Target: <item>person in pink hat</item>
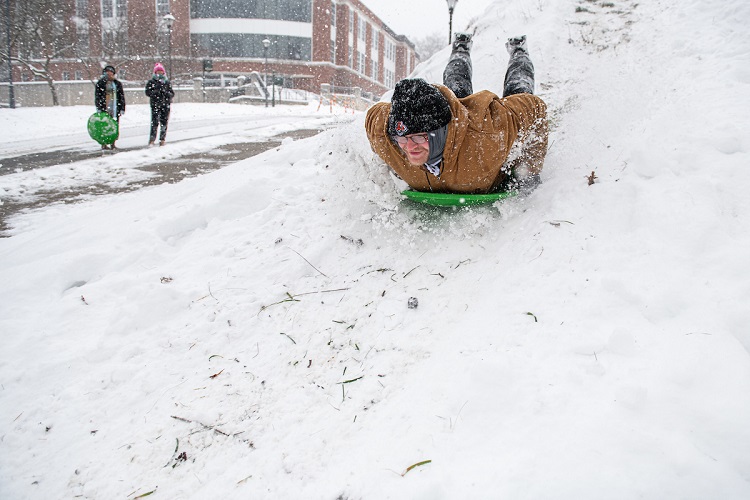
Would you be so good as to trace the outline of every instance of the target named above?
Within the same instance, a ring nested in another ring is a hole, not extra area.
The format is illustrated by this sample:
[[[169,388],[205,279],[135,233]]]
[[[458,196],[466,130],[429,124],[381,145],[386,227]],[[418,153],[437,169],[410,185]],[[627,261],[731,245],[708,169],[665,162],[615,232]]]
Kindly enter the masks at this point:
[[[149,146],[153,146],[155,143],[157,132],[161,124],[159,139],[159,145],[163,146],[165,142],[171,104],[174,93],[170,82],[166,75],[163,64],[157,62],[154,67],[152,78],[146,83],[145,92],[150,99],[151,113],[151,128],[150,133]]]

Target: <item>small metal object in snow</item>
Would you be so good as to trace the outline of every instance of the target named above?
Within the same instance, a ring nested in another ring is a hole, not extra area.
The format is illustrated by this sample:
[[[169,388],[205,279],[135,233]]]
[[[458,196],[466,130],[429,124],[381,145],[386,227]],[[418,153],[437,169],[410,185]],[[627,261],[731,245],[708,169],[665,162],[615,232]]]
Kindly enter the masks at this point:
[[[409,309],[416,309],[418,306],[418,299],[415,297],[410,297],[408,300],[407,304]]]

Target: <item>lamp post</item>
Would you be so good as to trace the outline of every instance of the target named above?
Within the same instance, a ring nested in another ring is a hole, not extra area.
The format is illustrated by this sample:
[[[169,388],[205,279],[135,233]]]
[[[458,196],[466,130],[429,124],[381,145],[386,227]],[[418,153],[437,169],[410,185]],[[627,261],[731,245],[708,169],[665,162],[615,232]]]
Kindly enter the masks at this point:
[[[449,13],[449,46],[452,42],[452,20],[453,12],[458,0],[446,0],[447,2]]]
[[[268,38],[263,38],[262,42],[264,49],[264,87],[265,103],[265,107],[268,107],[268,101],[267,78],[267,52],[271,42]]]
[[[213,68],[212,65],[212,60],[208,59],[204,59],[202,63],[202,68],[203,70],[201,86],[202,86],[202,93],[203,99],[201,100],[205,103],[206,102],[205,81],[205,76],[206,72],[211,72]]]
[[[15,100],[12,69],[11,48],[11,28],[10,5],[10,0],[6,0],[6,11],[7,35],[7,52],[9,91],[9,108],[14,109],[15,107]]]
[[[172,71],[172,29],[175,19],[175,18],[171,13],[167,13],[162,18],[163,22],[167,29],[168,39],[168,64],[169,78],[172,79],[173,78]]]

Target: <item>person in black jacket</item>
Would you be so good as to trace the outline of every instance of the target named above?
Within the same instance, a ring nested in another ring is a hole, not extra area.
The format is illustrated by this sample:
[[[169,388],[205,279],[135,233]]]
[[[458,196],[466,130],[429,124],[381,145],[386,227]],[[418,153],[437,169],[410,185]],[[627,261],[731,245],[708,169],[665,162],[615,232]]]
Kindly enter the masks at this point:
[[[159,145],[163,146],[165,142],[171,104],[174,94],[171,84],[166,75],[164,67],[161,63],[156,63],[154,69],[154,73],[146,85],[145,92],[150,99],[151,113],[151,125],[149,146],[154,145],[158,128],[161,124],[160,139]]]
[[[97,82],[95,86],[95,106],[97,111],[106,112],[111,116],[119,123],[119,117],[125,113],[126,104],[123,87],[120,81],[115,78],[116,70],[113,66],[108,65],[103,68],[103,75]],[[115,149],[115,142],[109,145],[102,145],[102,149]]]

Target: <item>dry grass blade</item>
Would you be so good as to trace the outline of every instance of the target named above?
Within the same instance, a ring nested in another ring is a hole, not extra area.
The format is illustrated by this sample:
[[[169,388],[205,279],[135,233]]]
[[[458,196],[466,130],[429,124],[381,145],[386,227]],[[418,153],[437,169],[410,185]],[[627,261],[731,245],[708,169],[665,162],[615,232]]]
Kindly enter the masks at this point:
[[[197,421],[195,421],[181,417],[172,415],[171,418],[184,422],[189,423],[193,423],[197,424],[206,430],[210,430],[217,433],[225,436],[230,437],[230,434],[222,431],[213,426],[207,425]]]
[[[290,339],[296,346],[296,341],[290,336],[287,334],[283,332],[280,332],[280,335],[283,335]]]
[[[345,291],[351,289],[347,287],[348,288],[331,289],[311,292],[307,292],[294,295],[286,291],[287,299],[286,299],[267,305],[262,306],[257,314],[272,306],[288,302],[301,302],[296,297],[320,293],[327,293]]]
[[[149,496],[156,492],[156,489],[153,490],[137,496],[132,499],[135,500]]]
[[[314,269],[319,273],[325,277],[329,277],[326,274],[321,271],[311,263],[303,256],[298,252],[295,250],[290,248],[290,250],[292,250],[294,252],[304,260]]]
[[[288,298],[271,304],[267,306],[262,306],[258,314],[268,308],[275,305],[288,302],[299,302],[299,300],[295,298],[288,292],[285,293],[288,297]]]
[[[425,465],[431,463],[431,460],[426,460],[414,464],[408,467],[402,475],[401,473],[402,478],[404,476],[413,469],[417,467]]]
[[[362,376],[352,379],[347,380],[339,383],[340,384],[346,384],[354,382],[363,378],[364,376],[363,374]]]

